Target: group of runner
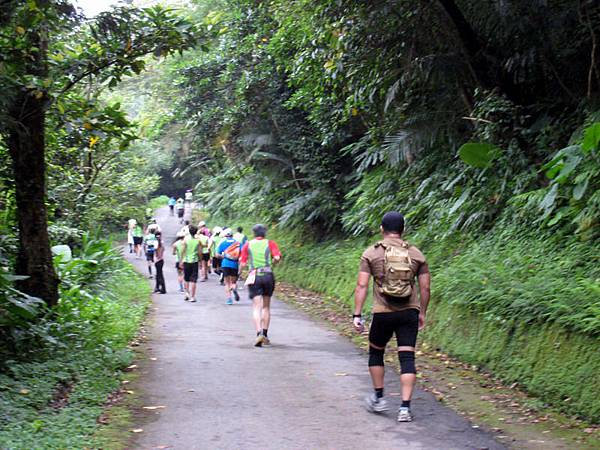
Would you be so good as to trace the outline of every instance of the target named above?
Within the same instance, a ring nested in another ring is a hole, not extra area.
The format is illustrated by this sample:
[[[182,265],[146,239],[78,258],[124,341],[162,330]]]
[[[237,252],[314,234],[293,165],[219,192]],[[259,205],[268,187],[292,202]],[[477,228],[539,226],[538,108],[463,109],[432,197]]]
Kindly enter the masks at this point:
[[[369,371],[373,385],[373,392],[364,399],[369,412],[382,413],[390,408],[384,397],[384,352],[389,341],[395,334],[401,373],[400,377],[402,402],[396,419],[400,422],[412,422],[411,401],[416,381],[415,348],[418,331],[424,327],[430,295],[430,273],[425,257],[420,250],[403,239],[404,217],[399,212],[388,212],[383,216],[380,229],[383,239],[370,247],[361,255],[354,305],[353,324],[357,332],[364,332],[362,312],[367,297],[369,282],[373,279],[373,296],[372,319],[369,331]],[[256,331],[255,347],[271,344],[268,335],[271,299],[275,286],[275,278],[271,267],[281,259],[281,253],[276,243],[266,238],[267,228],[259,223],[252,228],[253,238],[248,240],[240,226],[235,233],[230,227],[214,227],[211,231],[203,220],[197,226],[186,221],[178,214],[184,224],[171,248],[176,259],[179,287],[185,301],[196,303],[197,282],[207,281],[209,273],[215,272],[224,286],[228,306],[240,300],[237,283],[243,269],[247,266],[249,271],[245,281],[253,307],[253,319]],[[152,277],[151,260],[155,263],[157,279],[155,292],[166,292],[162,270],[164,250],[159,226],[151,218],[145,234],[135,221],[130,221],[132,244],[130,251],[140,255],[142,245],[146,253],[149,273]],[[172,197],[169,202],[171,212],[180,202]]]

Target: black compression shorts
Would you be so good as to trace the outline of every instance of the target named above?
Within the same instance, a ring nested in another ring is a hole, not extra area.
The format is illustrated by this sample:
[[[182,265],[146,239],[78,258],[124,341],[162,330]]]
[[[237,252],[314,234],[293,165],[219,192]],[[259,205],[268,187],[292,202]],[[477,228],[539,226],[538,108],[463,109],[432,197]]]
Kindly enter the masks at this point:
[[[225,277],[235,277],[237,280],[238,276],[238,269],[231,268],[227,267],[222,267],[222,272]]]
[[[206,262],[210,261],[210,253],[202,253],[201,259],[203,260],[201,261],[206,261]]]
[[[184,217],[185,210],[183,209],[178,209],[177,211],[178,217],[182,218],[183,217]]]
[[[198,276],[198,262],[190,263],[183,262],[184,277],[184,281],[189,282],[197,282]]]
[[[249,295],[250,299],[251,299],[257,296],[272,296],[275,286],[275,279],[273,273],[264,273],[262,274],[257,274],[255,280],[254,284],[248,285]]]
[[[146,260],[150,262],[154,262],[154,251],[150,252],[146,252]]]
[[[135,245],[141,245],[143,242],[143,237],[138,237],[134,236],[133,239]]]
[[[395,333],[398,346],[404,346],[415,347],[418,331],[419,310],[415,309],[402,310],[402,311],[379,313],[374,312],[369,334],[369,342],[378,347],[385,347]]]

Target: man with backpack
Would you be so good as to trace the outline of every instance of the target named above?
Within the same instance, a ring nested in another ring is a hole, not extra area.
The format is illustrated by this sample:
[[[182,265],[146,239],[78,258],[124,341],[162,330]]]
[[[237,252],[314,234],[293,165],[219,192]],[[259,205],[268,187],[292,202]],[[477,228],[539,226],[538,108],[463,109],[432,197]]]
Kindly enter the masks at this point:
[[[253,316],[256,332],[255,347],[271,344],[268,335],[268,330],[270,323],[270,309],[271,299],[275,286],[275,279],[272,269],[272,264],[279,262],[281,258],[281,253],[277,245],[274,241],[266,239],[266,227],[260,223],[252,227],[255,238],[249,241],[242,249],[240,256],[240,267],[249,266],[250,271],[246,280],[250,298],[253,302]]]
[[[397,352],[400,363],[401,373],[400,377],[402,401],[397,418],[398,422],[411,422],[413,418],[410,405],[416,380],[415,357],[415,348],[418,331],[425,326],[425,319],[430,296],[430,273],[425,257],[419,249],[402,239],[404,228],[404,217],[399,212],[388,212],[383,217],[380,228],[383,239],[366,250],[361,258],[355,297],[355,306],[353,320],[356,331],[363,332],[362,311],[367,295],[370,278],[373,277],[373,310],[372,321],[369,333],[369,370],[375,391],[365,399],[367,409],[371,412],[378,413],[389,410],[388,402],[384,398],[384,356],[386,345],[395,333],[397,344]]]
[[[224,237],[216,251],[218,257],[222,259],[221,268],[223,274],[225,290],[227,297],[226,303],[229,305],[233,304],[232,294],[235,298],[235,302],[240,300],[236,285],[238,277],[238,262],[241,250],[240,249],[240,243],[233,238],[233,233],[231,229],[225,229],[222,233]]]

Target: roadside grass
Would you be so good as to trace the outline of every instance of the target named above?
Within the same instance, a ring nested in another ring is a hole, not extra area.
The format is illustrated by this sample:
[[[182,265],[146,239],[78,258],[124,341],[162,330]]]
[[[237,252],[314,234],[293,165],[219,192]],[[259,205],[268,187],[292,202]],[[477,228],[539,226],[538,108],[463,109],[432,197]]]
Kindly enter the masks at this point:
[[[154,210],[158,209],[167,205],[169,198],[169,197],[165,195],[160,195],[162,196],[155,197],[149,200],[148,205],[147,207],[151,208]]]
[[[75,448],[109,448],[105,437],[104,444],[97,446],[92,437],[99,427],[98,421],[111,394],[119,389],[124,369],[131,363],[133,356],[127,345],[136,334],[150,301],[150,286],[123,260],[123,268],[106,281],[104,290],[96,300],[102,302],[102,314],[98,317],[98,304],[82,304],[76,316],[68,318],[86,331],[86,335],[72,336],[58,336],[61,345],[42,355],[33,355],[26,361],[7,361],[7,371],[0,374],[0,448],[19,449],[46,448],[50,449]],[[67,328],[72,328],[72,322]]]

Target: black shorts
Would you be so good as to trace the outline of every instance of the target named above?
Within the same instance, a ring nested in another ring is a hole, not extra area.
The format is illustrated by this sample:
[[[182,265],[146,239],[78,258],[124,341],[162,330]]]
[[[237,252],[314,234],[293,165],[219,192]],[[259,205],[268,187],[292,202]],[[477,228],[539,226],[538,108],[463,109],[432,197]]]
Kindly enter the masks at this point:
[[[219,269],[221,266],[221,259],[216,257],[213,257],[212,260],[212,267],[215,269]]]
[[[201,257],[202,261],[206,261],[206,262],[210,261],[210,253],[203,253]]]
[[[133,237],[134,245],[141,245],[143,242],[143,237],[135,237],[135,236]]]
[[[395,333],[398,346],[404,346],[415,347],[418,333],[419,311],[416,309],[406,309],[401,311],[380,313],[374,313],[369,333],[369,342],[378,347],[385,347]]]
[[[238,275],[238,269],[231,268],[227,267],[222,267],[222,272],[225,277],[235,277],[237,281]]]
[[[185,210],[183,209],[178,209],[177,211],[178,217],[182,218],[184,215]]]
[[[152,262],[154,262],[154,251],[152,252],[146,252],[146,257],[147,261]]]
[[[173,211],[174,209],[174,205],[169,205],[170,210]]]
[[[176,270],[179,271],[183,271],[183,265],[178,262],[176,262],[175,265]]]
[[[184,281],[189,282],[197,282],[198,276],[198,262],[190,263],[184,262],[183,265],[184,277]]]
[[[257,274],[255,280],[254,284],[248,286],[250,300],[257,296],[272,296],[275,286],[275,279],[273,273],[263,273],[261,274]]]

